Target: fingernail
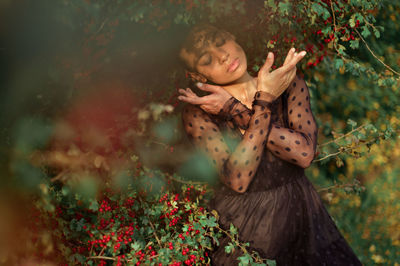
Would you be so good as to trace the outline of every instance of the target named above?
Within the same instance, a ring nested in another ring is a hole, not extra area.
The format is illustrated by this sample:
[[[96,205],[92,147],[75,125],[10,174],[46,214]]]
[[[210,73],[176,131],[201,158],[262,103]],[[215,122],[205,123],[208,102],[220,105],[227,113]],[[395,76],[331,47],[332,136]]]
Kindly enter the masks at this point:
[[[196,86],[201,87],[203,86],[203,83],[199,82],[198,83],[197,81]]]
[[[306,55],[306,51],[302,51],[300,54],[301,56],[305,56]]]
[[[294,52],[295,50],[295,48],[291,48],[291,52]]]
[[[270,52],[269,51],[267,58],[271,58],[272,57],[272,53]]]

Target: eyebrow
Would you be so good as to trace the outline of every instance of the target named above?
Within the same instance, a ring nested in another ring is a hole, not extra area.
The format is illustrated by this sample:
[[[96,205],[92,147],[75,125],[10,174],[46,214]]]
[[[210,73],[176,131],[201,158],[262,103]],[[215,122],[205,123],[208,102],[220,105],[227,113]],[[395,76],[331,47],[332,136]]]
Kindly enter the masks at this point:
[[[211,43],[215,42],[217,37],[219,36],[224,37],[224,34],[218,31],[213,30],[213,31],[206,32],[203,36],[204,39],[202,41],[201,47],[197,48],[199,49],[194,49],[193,53],[194,52],[196,55],[196,50],[200,50],[207,49],[205,48],[211,44],[209,43]],[[206,54],[208,52],[204,51],[198,55],[194,61],[194,68],[196,67],[202,56]]]

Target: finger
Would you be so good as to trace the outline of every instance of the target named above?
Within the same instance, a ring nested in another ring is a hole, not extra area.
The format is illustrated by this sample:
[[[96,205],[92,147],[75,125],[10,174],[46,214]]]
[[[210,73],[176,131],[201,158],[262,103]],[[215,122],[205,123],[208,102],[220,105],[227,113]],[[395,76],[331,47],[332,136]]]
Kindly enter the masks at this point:
[[[186,102],[194,105],[198,104],[198,102],[195,98],[182,95],[180,95],[179,97],[178,95],[178,100]]]
[[[285,65],[280,68],[284,71],[289,71],[294,67],[295,67],[298,62],[306,55],[306,51],[302,51],[302,52],[294,54],[292,59]]]
[[[179,93],[180,93],[187,97],[193,97],[197,96],[196,94],[191,91],[188,90],[188,87],[186,90],[180,89],[179,88]]]
[[[299,53],[295,53],[294,57],[292,58],[292,62],[290,62],[294,65],[292,66],[295,67],[299,61],[303,59],[306,54],[306,51],[303,51]]]
[[[187,95],[188,93],[187,88],[186,90],[182,89],[179,89],[178,92],[182,94]]]
[[[293,57],[295,52],[295,48],[291,48],[288,53],[287,57],[286,57],[284,62],[283,65],[285,65],[292,60]]]
[[[187,88],[186,91],[187,94],[193,96],[199,96],[197,94],[193,92],[190,88]]]
[[[177,97],[179,98],[178,99],[182,101],[188,102],[188,103],[196,105],[205,104],[207,101],[207,96],[201,97],[196,97],[198,96],[192,97],[190,97],[182,95]]]
[[[215,92],[222,87],[219,87],[221,86],[206,84],[202,83],[199,82],[195,84],[199,87],[198,88],[204,91],[211,92]]]
[[[262,72],[269,72],[274,62],[274,54],[271,52],[269,52],[266,60],[259,73]]]

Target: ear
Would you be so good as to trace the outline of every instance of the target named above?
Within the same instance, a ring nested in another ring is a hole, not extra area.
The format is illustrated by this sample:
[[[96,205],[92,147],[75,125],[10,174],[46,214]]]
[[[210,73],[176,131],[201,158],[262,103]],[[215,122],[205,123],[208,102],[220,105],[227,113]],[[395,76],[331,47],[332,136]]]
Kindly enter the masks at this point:
[[[185,76],[192,79],[193,81],[197,81],[200,82],[205,83],[207,82],[207,78],[206,78],[201,74],[194,72],[190,72],[192,71],[185,70]]]

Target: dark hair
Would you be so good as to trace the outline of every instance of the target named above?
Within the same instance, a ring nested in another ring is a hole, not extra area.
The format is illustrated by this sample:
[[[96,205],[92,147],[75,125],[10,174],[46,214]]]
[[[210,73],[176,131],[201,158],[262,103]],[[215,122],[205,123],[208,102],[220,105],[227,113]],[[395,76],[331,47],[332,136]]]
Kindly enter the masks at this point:
[[[198,24],[191,28],[187,34],[180,48],[180,52],[183,49],[187,51],[188,53],[192,53],[196,54],[200,53],[203,48],[215,42],[218,37],[221,37],[226,39],[230,39],[235,38],[230,33],[224,30],[218,28],[210,24],[202,23],[203,24]],[[180,60],[184,64],[185,68],[191,71],[194,71],[181,56],[179,56]]]

